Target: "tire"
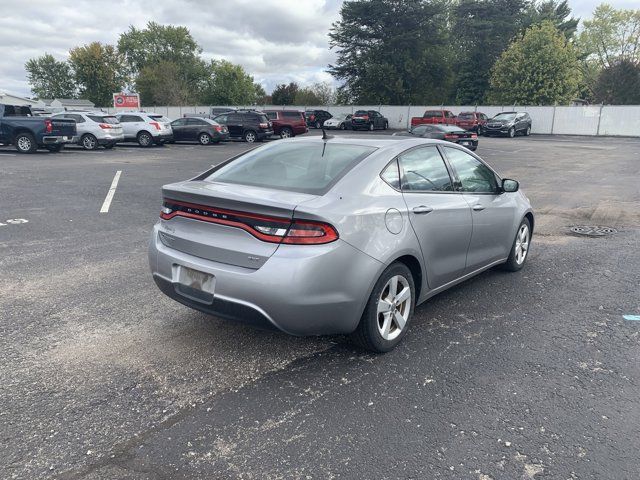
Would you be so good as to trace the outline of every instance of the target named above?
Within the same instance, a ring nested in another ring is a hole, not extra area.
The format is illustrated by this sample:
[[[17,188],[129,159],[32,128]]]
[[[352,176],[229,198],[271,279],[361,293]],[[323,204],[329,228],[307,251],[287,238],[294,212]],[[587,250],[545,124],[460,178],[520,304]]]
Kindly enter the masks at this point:
[[[529,220],[525,216],[519,226],[507,261],[503,266],[504,269],[508,271],[514,272],[522,269],[526,261],[530,247],[532,235],[531,230],[531,226]]]
[[[153,139],[150,133],[146,132],[147,131],[143,131],[138,133],[137,137],[137,141],[140,146],[144,148],[152,147],[153,143]]]
[[[285,138],[289,138],[293,137],[293,131],[288,127],[283,127],[280,132],[280,137],[284,139]]]
[[[253,143],[257,141],[257,135],[255,131],[251,130],[246,130],[248,131],[245,131],[243,136],[244,140],[248,143]]]
[[[385,122],[384,127],[383,129],[386,130],[388,129],[388,122]]]
[[[516,131],[514,127],[511,127],[508,132],[508,136],[511,138],[514,138],[516,133]]]
[[[525,131],[525,136],[530,136],[531,132],[531,126],[527,126],[526,130]]]
[[[339,127],[341,131],[342,130],[346,130],[346,126],[344,122],[342,123],[341,123]]]
[[[318,121],[316,121],[314,126],[315,126],[316,129],[320,129],[322,126],[320,122]]]
[[[373,131],[374,129],[375,128],[373,123],[370,123],[368,129],[370,130],[368,131]]]
[[[477,150],[477,146],[476,147],[472,147],[468,148],[472,151],[476,151]]]
[[[354,343],[370,351],[382,353],[392,350],[403,338],[409,328],[414,311],[416,294],[413,277],[409,269],[403,263],[395,262],[386,269],[375,284],[357,328],[351,336]],[[392,295],[392,279],[396,279],[396,296]],[[389,308],[386,312],[379,311],[379,306]],[[399,293],[403,293],[400,303],[397,303]],[[408,298],[404,297],[408,288]]]
[[[204,132],[203,132],[199,134],[198,139],[200,145],[208,145],[212,143],[212,138],[208,133]]]
[[[64,144],[57,144],[53,145],[47,145],[46,148],[49,152],[54,153],[58,153],[64,148]]]
[[[36,152],[38,147],[34,137],[31,133],[26,132],[20,133],[15,137],[14,143],[16,150],[20,153],[27,154],[31,154]]]
[[[96,150],[99,146],[97,138],[94,135],[90,134],[86,134],[82,136],[80,143],[84,150]]]

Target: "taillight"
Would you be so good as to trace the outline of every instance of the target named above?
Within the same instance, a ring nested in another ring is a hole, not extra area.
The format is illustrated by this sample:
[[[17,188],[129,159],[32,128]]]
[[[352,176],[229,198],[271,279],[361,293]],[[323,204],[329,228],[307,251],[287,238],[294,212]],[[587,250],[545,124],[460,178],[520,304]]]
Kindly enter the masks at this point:
[[[215,131],[220,132],[223,130],[221,126],[219,125],[215,125],[214,128]]]
[[[150,122],[150,124],[154,126],[157,130],[161,130],[161,127],[159,123],[157,122]]]
[[[109,129],[113,128],[112,125],[104,123],[100,123],[99,126],[100,128],[105,129]]]
[[[446,133],[448,134],[445,134],[444,138],[448,140],[451,139],[457,139],[458,137],[458,135],[456,134]]]
[[[269,125],[268,123],[259,123],[259,128],[266,129],[270,126]]]
[[[44,120],[45,126],[45,133],[52,133],[53,129],[52,125],[52,121],[50,119],[46,119]]]
[[[472,139],[477,139],[478,137],[476,133],[472,133],[471,136]]]
[[[169,220],[178,216],[239,228],[249,233],[258,239],[266,242],[303,245],[330,243],[338,239],[338,234],[334,227],[327,223],[303,220],[296,220],[258,215],[250,213],[226,210],[171,200],[165,200],[160,216],[163,220]]]

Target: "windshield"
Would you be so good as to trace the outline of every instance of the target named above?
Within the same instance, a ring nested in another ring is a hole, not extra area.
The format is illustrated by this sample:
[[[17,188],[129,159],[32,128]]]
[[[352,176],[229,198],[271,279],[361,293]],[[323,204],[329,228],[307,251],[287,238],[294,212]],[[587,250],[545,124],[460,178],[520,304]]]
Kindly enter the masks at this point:
[[[367,146],[347,144],[316,142],[275,142],[250,152],[222,166],[205,179],[206,181],[246,185],[320,195],[324,194],[329,188],[358,163],[377,149]]]
[[[457,133],[464,132],[465,130],[455,126],[441,125],[442,126],[437,126],[438,129],[444,132],[448,132]]]
[[[333,120],[337,120],[341,121],[346,119],[351,114],[347,114],[341,113],[342,114],[338,114],[333,117]]]
[[[515,119],[516,115],[516,113],[502,113],[497,115],[492,119],[494,120],[507,121],[511,121]]]

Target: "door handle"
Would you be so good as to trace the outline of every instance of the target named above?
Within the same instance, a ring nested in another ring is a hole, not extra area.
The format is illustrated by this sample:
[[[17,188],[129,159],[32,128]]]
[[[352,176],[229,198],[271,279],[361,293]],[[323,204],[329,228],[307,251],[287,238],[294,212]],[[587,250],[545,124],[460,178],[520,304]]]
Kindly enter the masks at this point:
[[[426,214],[431,212],[434,210],[433,207],[432,207],[421,205],[422,206],[414,207],[413,210],[414,214]]]
[[[481,211],[485,209],[485,206],[484,206],[480,204],[476,204],[471,208],[475,211]]]

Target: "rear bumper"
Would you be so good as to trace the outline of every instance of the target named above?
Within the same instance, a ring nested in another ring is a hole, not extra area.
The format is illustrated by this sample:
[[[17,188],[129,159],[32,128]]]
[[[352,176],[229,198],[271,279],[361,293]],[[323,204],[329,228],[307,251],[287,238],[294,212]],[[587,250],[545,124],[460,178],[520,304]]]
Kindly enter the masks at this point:
[[[98,138],[98,143],[101,145],[110,144],[124,141],[124,134],[106,134]]]
[[[157,143],[160,142],[165,142],[173,140],[173,134],[171,133],[165,133],[161,134],[158,134],[153,136],[153,141]]]
[[[219,141],[228,141],[229,139],[229,133],[228,131],[223,133],[221,132],[215,132],[214,136],[214,140]]]
[[[341,240],[326,245],[308,246],[281,245],[262,267],[256,270],[229,265],[200,258],[169,248],[159,240],[158,233],[160,226],[156,225],[152,232],[149,249],[149,261],[154,280],[164,294],[183,304],[210,314],[264,328],[277,329],[292,335],[346,334],[355,330],[369,295],[371,286],[383,264],[357,250]],[[178,281],[178,266],[184,266],[215,275],[215,295],[198,300],[185,295]]]
[[[74,143],[79,138],[76,136],[46,136],[46,135],[42,137],[41,143],[45,145],[59,144]]]
[[[267,130],[263,131],[258,131],[257,134],[257,138],[260,140],[271,137],[273,134],[274,136],[274,131],[272,130]]]

